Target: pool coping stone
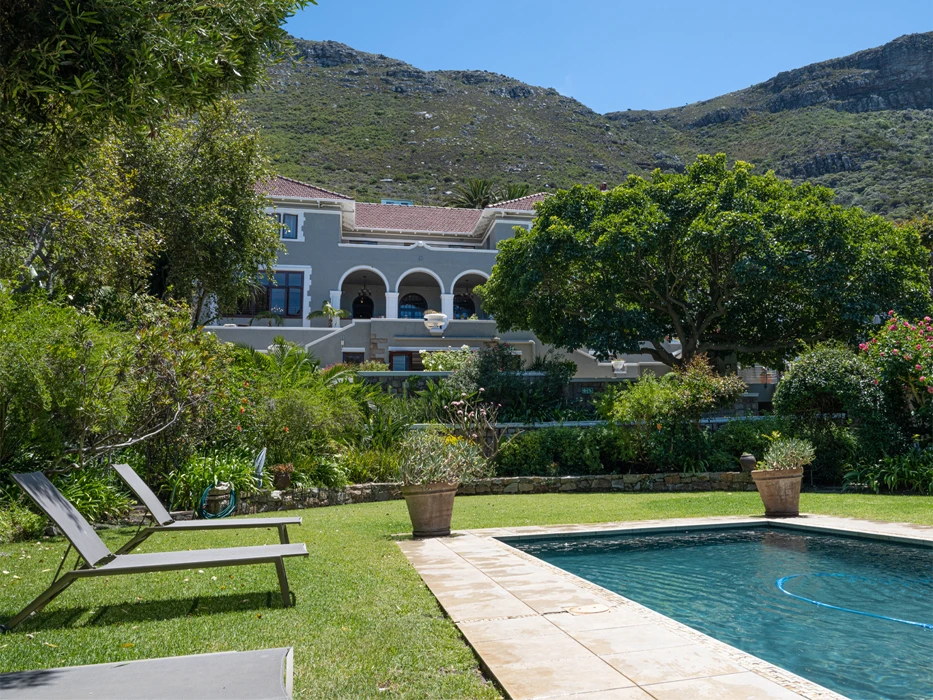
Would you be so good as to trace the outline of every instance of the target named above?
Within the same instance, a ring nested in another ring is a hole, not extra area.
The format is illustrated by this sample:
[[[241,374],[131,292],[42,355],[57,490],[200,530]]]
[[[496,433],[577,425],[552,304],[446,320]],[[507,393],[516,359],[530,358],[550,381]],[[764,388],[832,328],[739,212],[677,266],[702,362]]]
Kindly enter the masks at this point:
[[[771,699],[844,700],[844,696],[700,632],[644,606],[510,546],[509,542],[559,537],[583,537],[657,533],[701,529],[764,527],[873,538],[933,547],[933,527],[807,514],[795,519],[734,516],[547,526],[526,526],[456,531],[449,537],[418,540],[401,538],[396,542],[473,649],[484,668],[513,700],[530,700],[534,698],[656,700],[715,698],[719,700]]]

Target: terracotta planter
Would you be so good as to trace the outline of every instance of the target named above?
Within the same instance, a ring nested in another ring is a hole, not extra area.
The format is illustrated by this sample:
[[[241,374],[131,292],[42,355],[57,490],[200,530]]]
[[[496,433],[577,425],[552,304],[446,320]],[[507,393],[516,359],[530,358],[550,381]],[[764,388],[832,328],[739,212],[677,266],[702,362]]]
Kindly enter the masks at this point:
[[[274,486],[276,490],[283,490],[288,489],[291,485],[291,474],[286,472],[281,473],[274,473],[273,478]]]
[[[803,468],[796,469],[770,470],[756,470],[751,473],[765,507],[765,516],[770,517],[794,517],[799,515],[799,501],[803,472]]]
[[[450,529],[454,500],[459,484],[433,483],[422,486],[418,485],[402,486],[402,493],[407,505],[413,528],[413,536],[417,538],[446,536],[450,534]]]

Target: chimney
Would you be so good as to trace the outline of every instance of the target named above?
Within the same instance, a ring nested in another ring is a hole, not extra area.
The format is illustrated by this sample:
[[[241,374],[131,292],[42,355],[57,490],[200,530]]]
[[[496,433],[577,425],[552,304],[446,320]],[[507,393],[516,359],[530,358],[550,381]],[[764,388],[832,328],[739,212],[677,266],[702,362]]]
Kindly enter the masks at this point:
[[[607,191],[608,187],[606,182],[602,182],[600,185],[599,189],[604,192]]]

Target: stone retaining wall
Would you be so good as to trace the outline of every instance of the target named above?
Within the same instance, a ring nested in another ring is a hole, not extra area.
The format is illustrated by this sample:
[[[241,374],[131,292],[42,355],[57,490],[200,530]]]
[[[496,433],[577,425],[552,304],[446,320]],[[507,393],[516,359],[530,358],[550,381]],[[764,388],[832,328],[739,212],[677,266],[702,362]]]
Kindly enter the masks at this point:
[[[646,492],[756,491],[756,487],[749,473],[737,472],[710,472],[694,474],[670,473],[552,477],[502,477],[478,480],[460,487],[457,495],[495,495],[535,493]],[[315,488],[280,491],[264,490],[241,499],[237,507],[237,514],[243,514],[384,501],[401,499],[401,483],[370,483],[349,486],[342,489]]]

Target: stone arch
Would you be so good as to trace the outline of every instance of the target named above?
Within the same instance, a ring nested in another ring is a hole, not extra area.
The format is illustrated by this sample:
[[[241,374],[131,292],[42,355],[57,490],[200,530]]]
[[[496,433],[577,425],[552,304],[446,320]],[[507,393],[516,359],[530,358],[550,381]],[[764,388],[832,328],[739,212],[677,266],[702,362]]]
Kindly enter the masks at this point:
[[[343,274],[336,288],[339,290],[343,288],[344,281],[352,274],[359,271],[368,271],[377,274],[381,279],[387,290],[389,289],[388,281],[385,275],[381,271],[374,267],[366,265],[360,265],[349,269]]]
[[[423,273],[428,275],[436,281],[440,289],[441,294],[445,294],[445,286],[440,276],[430,269],[421,267],[415,267],[403,272],[398,279],[394,290],[399,293],[401,284],[408,275],[415,273]]]
[[[451,294],[453,292],[458,282],[464,277],[468,275],[479,275],[488,281],[490,277],[490,273],[475,269],[467,270],[460,273],[454,278],[450,286]]]

